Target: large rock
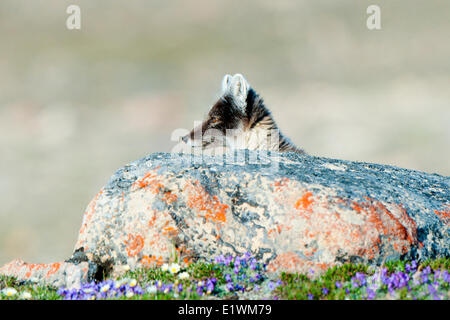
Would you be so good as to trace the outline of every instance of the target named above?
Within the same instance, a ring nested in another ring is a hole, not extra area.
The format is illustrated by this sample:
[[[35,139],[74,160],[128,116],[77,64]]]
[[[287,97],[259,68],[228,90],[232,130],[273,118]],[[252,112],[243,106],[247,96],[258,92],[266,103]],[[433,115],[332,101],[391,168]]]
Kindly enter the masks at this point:
[[[267,264],[270,272],[284,271],[308,273],[312,269],[319,273],[329,267],[347,262],[358,262],[380,265],[385,261],[403,258],[423,259],[449,256],[450,248],[449,228],[450,216],[450,178],[438,175],[374,164],[336,160],[289,153],[268,155],[254,151],[239,151],[234,158],[222,163],[221,158],[159,153],[150,155],[118,170],[87,207],[72,258],[63,264],[84,267],[80,280],[113,270],[119,266],[127,265],[132,268],[154,266],[173,260],[176,254],[185,263],[199,259],[209,259],[220,254],[241,254],[249,251]],[[21,272],[14,268],[14,262],[0,270],[4,273],[29,277],[34,274],[25,263],[20,264]]]

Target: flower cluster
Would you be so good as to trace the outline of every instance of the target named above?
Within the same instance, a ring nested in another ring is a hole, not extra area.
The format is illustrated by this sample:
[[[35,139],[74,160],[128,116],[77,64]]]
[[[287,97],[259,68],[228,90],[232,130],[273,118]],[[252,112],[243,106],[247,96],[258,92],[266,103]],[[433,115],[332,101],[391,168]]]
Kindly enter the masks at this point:
[[[450,277],[447,270],[432,270],[430,266],[418,271],[417,261],[413,261],[405,265],[404,269],[391,272],[385,267],[380,269],[372,274],[367,274],[359,272],[355,273],[351,280],[346,282],[336,281],[333,289],[337,291],[341,290],[345,290],[345,299],[425,299],[442,300],[449,299],[449,289]],[[330,291],[324,287],[321,297],[316,298],[326,298]],[[308,298],[313,299],[314,295],[309,293]]]
[[[107,280],[98,283],[94,282],[83,284],[79,289],[72,289],[60,288],[57,293],[65,299],[104,299],[125,297],[129,298],[138,295],[168,295],[174,298],[181,298],[197,296],[212,295],[222,296],[252,290],[270,293],[281,285],[281,280],[271,281],[264,277],[265,265],[260,263],[248,253],[241,256],[221,255],[199,268],[204,271],[184,269],[176,263],[164,264],[157,270],[155,278],[146,280],[144,278],[138,286],[137,279]],[[191,275],[190,272],[194,272],[196,276]]]
[[[7,287],[0,291],[0,297],[2,296],[8,299],[11,298],[18,298],[23,300],[27,300],[32,299],[32,296],[30,292],[26,291],[24,291],[20,293],[14,288]]]
[[[418,270],[416,260],[411,263],[406,264],[404,271],[398,270],[389,274],[387,268],[383,268],[372,275],[367,276],[358,272],[352,279],[352,288],[362,288],[364,293],[362,297],[366,299],[385,298],[396,299],[400,298],[421,299],[447,299],[448,290],[450,279],[448,271],[434,270],[429,266],[420,271]]]
[[[266,265],[259,262],[248,252],[241,256],[221,255],[217,257],[212,261],[217,265],[222,266],[223,270],[223,277],[226,283],[222,287],[228,292],[244,292],[247,290],[254,290],[258,291],[265,288],[267,292],[271,292],[282,283],[280,279],[275,282],[265,279],[264,273],[266,269]],[[265,284],[265,287],[260,285]]]
[[[93,282],[84,284],[78,289],[70,289],[62,288],[57,291],[59,295],[63,296],[65,300],[91,300],[111,298],[118,298],[124,296],[130,298],[136,295],[141,295],[145,292],[137,283],[136,279],[123,279],[115,281],[113,280],[108,280],[97,283]]]
[[[279,279],[268,279],[266,273],[266,265],[259,262],[248,253],[239,256],[221,255],[213,259],[208,263],[199,262],[183,267],[175,263],[162,265],[161,268],[127,272],[125,279],[107,280],[98,283],[94,282],[84,284],[78,289],[60,289],[56,292],[65,299],[112,299],[125,298],[164,299],[196,299],[210,295],[221,298],[232,295],[238,295],[243,298],[254,297],[260,298],[331,299],[450,299],[450,276],[446,264],[440,265],[442,269],[420,266],[414,261],[405,264],[401,262],[395,269],[383,267],[367,273],[367,268],[349,265],[339,267],[327,275],[320,276],[313,280],[304,275],[287,274],[282,276],[283,281]],[[18,298],[19,294],[13,287],[1,290],[2,296]]]

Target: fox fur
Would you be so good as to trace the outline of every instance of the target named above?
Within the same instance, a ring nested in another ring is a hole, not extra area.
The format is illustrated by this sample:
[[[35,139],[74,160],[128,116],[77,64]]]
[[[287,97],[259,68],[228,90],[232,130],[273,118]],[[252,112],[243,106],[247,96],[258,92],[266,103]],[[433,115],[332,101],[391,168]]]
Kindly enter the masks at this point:
[[[245,78],[241,74],[225,75],[222,82],[222,92],[221,96],[215,104],[211,108],[205,120],[198,126],[192,129],[190,133],[182,138],[184,142],[194,147],[199,147],[206,149],[221,146],[228,149],[271,150],[269,151],[305,153],[303,150],[297,147],[286,137],[281,133],[271,113],[265,105],[262,99],[249,84]]]

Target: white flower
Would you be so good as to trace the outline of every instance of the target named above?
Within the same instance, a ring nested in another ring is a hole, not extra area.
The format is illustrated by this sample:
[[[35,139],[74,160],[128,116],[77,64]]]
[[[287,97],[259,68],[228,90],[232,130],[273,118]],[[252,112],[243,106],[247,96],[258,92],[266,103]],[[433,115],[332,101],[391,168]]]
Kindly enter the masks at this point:
[[[125,272],[130,270],[130,266],[129,265],[125,265],[124,264],[123,269]]]
[[[172,263],[169,268],[170,272],[173,274],[175,274],[179,272],[180,270],[180,265],[176,264],[177,263]]]
[[[114,284],[115,289],[119,289],[122,284],[122,281],[116,281]]]
[[[157,292],[157,287],[154,285],[153,285],[149,287],[148,286],[147,291],[148,293],[153,294]]]
[[[137,284],[137,280],[135,279],[131,279],[129,283],[130,288],[131,287],[135,287]]]
[[[126,294],[126,297],[129,298],[134,296],[134,293],[132,291],[128,291]]]
[[[165,263],[161,266],[161,270],[165,272],[166,271],[168,271],[169,267],[167,263]]]
[[[6,288],[1,292],[4,292],[2,293],[8,297],[11,297],[17,294],[17,290],[13,288]]]
[[[190,275],[189,274],[189,273],[185,271],[181,273],[178,275],[179,278],[183,280],[184,279],[188,279]]]
[[[21,299],[25,299],[28,300],[32,298],[32,296],[28,291],[24,291],[20,296]]]
[[[110,288],[110,286],[111,285],[107,284],[103,286],[102,286],[100,290],[103,292],[107,292]]]

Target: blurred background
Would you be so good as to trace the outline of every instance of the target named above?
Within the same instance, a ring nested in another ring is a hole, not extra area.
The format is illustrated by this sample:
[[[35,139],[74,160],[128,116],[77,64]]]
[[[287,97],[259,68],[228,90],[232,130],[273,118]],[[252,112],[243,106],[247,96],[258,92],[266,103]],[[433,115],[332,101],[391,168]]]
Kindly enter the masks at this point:
[[[220,93],[221,80],[224,74],[242,73],[265,100],[284,134],[312,155],[387,164],[450,176],[450,1],[319,0],[311,1],[262,0],[254,1],[149,1],[141,0],[53,1],[1,0],[0,9],[0,265],[18,257],[30,262],[52,262],[68,258],[71,254],[86,206],[116,169],[147,154],[160,151],[169,152],[175,144],[169,140],[175,128],[191,129],[195,120],[201,120]],[[381,30],[368,31],[366,9],[372,3],[381,7]],[[71,3],[81,6],[81,30],[68,30],[66,9]]]

